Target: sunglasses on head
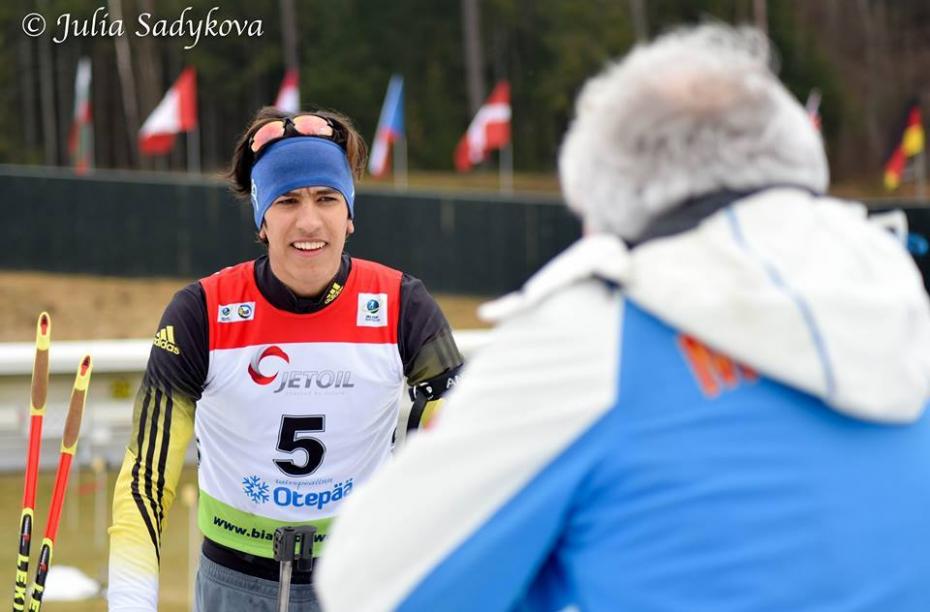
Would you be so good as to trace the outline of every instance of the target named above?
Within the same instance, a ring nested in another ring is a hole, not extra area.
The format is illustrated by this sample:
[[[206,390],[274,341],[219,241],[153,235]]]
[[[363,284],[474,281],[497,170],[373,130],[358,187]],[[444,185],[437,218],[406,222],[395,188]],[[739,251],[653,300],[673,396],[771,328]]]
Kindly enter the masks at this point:
[[[253,133],[249,140],[249,148],[256,157],[268,144],[287,137],[299,135],[321,137],[334,141],[344,149],[346,138],[344,128],[338,123],[328,118],[310,114],[304,114],[270,121],[264,124]]]

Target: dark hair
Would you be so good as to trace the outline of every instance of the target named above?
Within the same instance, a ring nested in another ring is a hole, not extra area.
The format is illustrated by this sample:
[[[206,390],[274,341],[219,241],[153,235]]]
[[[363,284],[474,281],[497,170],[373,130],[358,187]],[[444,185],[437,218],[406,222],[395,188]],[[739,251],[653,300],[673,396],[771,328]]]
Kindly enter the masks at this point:
[[[346,152],[350,170],[355,180],[359,180],[363,173],[367,159],[367,147],[365,141],[355,128],[349,118],[337,112],[324,110],[316,110],[294,113],[283,112],[274,107],[267,106],[260,109],[240,137],[235,148],[230,168],[227,175],[234,193],[244,199],[249,199],[251,192],[251,171],[255,158],[249,146],[250,137],[262,126],[270,121],[306,114],[316,115],[335,123],[335,132],[344,132],[345,138],[333,138]]]

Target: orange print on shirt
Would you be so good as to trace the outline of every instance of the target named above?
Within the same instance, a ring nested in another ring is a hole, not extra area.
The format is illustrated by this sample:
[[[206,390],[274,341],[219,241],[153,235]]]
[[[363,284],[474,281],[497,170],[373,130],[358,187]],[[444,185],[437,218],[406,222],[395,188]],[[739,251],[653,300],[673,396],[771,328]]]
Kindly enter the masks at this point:
[[[712,398],[718,396],[722,391],[735,389],[741,381],[753,382],[758,379],[758,375],[750,368],[734,361],[728,357],[711,349],[692,337],[683,334],[678,336],[678,344],[703,394]]]

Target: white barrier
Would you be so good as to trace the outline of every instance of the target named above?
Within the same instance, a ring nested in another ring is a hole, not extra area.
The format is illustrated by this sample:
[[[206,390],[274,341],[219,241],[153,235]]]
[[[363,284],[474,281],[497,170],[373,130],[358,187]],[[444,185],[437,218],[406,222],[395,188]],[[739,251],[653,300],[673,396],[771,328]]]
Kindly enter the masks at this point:
[[[84,354],[90,354],[93,359],[93,374],[119,372],[144,372],[153,340],[136,340],[57,341],[52,342],[50,354],[50,374],[74,374],[79,361]],[[35,350],[35,343],[10,343],[0,344],[0,376],[31,375]]]
[[[86,403],[82,437],[76,458],[80,464],[89,465],[94,458],[100,458],[110,465],[117,465],[121,462],[131,429],[134,397],[140,385],[152,345],[149,339],[133,340],[53,341],[50,352],[50,379],[43,438],[50,440],[60,439],[74,376],[81,357],[88,353],[92,356],[94,369]],[[0,470],[22,470],[28,431],[29,390],[35,349],[34,343],[0,343]],[[489,332],[484,330],[463,330],[454,333],[456,342],[466,359],[487,343]],[[59,449],[58,443],[43,443],[41,466],[50,468],[55,465]]]
[[[152,339],[128,339],[123,340],[65,341],[53,341],[50,353],[50,374],[74,374],[79,361],[83,355],[88,353],[92,356],[94,376],[101,373],[140,373],[144,372],[152,345]],[[35,350],[35,343],[0,343],[0,376],[31,375]],[[467,356],[487,342],[487,330],[464,330],[453,333],[461,352]]]

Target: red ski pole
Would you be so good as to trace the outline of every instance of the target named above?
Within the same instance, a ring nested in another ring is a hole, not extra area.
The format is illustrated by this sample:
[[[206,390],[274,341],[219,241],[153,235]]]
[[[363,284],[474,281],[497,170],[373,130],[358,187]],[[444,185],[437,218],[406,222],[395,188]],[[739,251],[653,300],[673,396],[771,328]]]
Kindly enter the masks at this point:
[[[79,365],[72,392],[62,440],[60,458],[55,480],[45,533],[40,551],[35,581],[33,585],[29,610],[33,612],[40,611],[47,575],[52,561],[54,544],[56,538],[71,466],[78,440],[86,395],[92,368],[90,355],[85,355]]]
[[[25,608],[31,539],[34,520],[34,513],[42,428],[47,398],[49,371],[49,355],[51,322],[48,313],[42,311],[37,322],[35,352],[31,386],[30,421],[25,480],[20,527],[20,533],[15,584],[12,610],[22,612]]]

